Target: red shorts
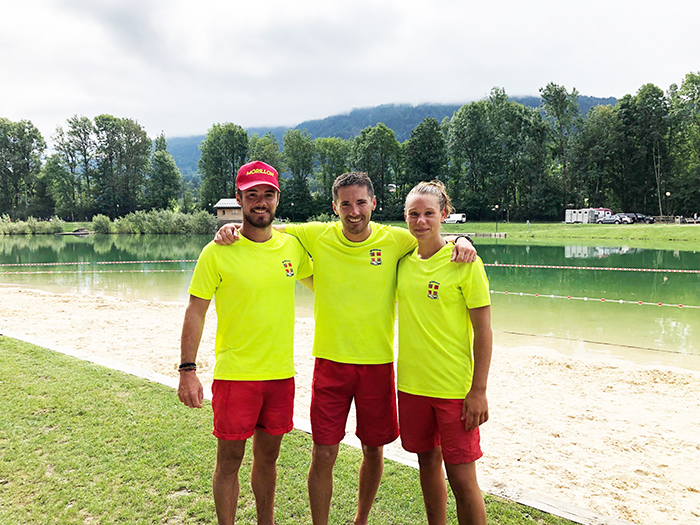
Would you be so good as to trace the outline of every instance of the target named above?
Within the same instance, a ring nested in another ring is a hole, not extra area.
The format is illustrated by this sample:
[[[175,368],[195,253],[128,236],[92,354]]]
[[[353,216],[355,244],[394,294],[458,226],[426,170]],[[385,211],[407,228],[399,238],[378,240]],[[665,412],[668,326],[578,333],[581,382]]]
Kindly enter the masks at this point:
[[[407,451],[417,453],[427,452],[441,445],[444,462],[450,464],[462,464],[471,463],[482,457],[479,428],[469,431],[464,428],[465,423],[461,419],[463,399],[444,399],[410,394],[398,391],[398,403],[402,446]]]
[[[312,385],[311,418],[313,442],[322,445],[336,445],[343,439],[348,415],[352,401],[355,400],[357,425],[356,435],[366,446],[377,447],[390,443],[398,437],[398,426],[393,363],[370,365],[344,364],[320,358],[316,358]]]
[[[212,405],[214,416],[214,437],[225,440],[244,440],[253,435],[255,429],[260,429],[271,435],[280,435],[290,432],[293,428],[294,386],[294,377],[289,379],[262,381],[240,381],[214,380],[212,387]]]

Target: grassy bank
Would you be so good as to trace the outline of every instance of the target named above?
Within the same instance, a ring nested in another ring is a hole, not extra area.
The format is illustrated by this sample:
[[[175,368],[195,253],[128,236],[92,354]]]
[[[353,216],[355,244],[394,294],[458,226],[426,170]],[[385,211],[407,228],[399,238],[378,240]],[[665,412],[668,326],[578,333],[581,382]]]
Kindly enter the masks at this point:
[[[0,216],[0,235],[26,235],[49,234],[59,233],[64,231],[66,223],[57,217],[53,217],[50,221],[39,220],[31,217],[24,221],[15,221],[5,214]]]
[[[541,244],[566,242],[572,244],[618,244],[623,243],[630,246],[663,249],[697,250],[700,245],[700,224],[650,224],[615,225],[546,223],[532,223],[528,226],[524,223],[500,223],[496,226],[494,222],[469,222],[462,224],[447,224],[443,226],[446,232],[491,233],[506,233],[508,240],[535,242]],[[405,223],[397,223],[396,225],[405,227]]]
[[[215,440],[211,435],[211,409],[208,402],[203,410],[192,410],[181,405],[172,389],[24,343],[0,336],[0,365],[4,370],[0,397],[0,523],[46,524],[91,523],[123,523],[136,524],[215,523],[211,486],[211,478],[215,457]],[[311,437],[297,430],[285,437],[279,462],[275,521],[280,524],[310,523],[305,481],[311,450]],[[407,525],[425,522],[417,471],[409,467],[387,461],[384,478],[372,514],[374,522]],[[335,470],[332,523],[347,523],[354,513],[357,472],[362,454],[357,450],[344,447]],[[510,525],[541,524],[564,525],[572,522],[487,495],[488,523]],[[243,469],[238,517],[240,523],[255,523],[254,499],[249,484],[251,453],[248,449]],[[455,523],[454,502],[450,497],[448,522]]]
[[[212,234],[216,231],[217,221],[215,216],[205,211],[200,211],[189,214],[167,210],[153,210],[149,211],[138,211],[128,214],[113,221],[105,215],[97,215],[89,222],[67,222],[55,217],[50,221],[41,221],[31,217],[24,221],[20,220],[14,221],[6,215],[0,216],[0,235],[36,235],[74,232],[76,229],[83,228],[93,233],[106,234]]]

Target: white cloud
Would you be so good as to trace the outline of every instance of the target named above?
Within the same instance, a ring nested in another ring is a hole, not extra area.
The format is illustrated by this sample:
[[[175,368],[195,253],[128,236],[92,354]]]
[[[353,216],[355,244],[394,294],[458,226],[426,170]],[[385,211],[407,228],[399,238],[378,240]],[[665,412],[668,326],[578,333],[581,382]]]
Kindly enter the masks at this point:
[[[429,2],[383,0],[347,2],[310,1],[284,2],[280,0],[254,2],[159,0],[27,0],[19,2],[2,1],[0,27],[0,117],[32,120],[47,138],[74,113],[91,117],[103,113],[139,120],[153,137],[162,130],[169,136],[204,133],[213,123],[231,121],[245,126],[288,125],[381,103],[462,102],[482,98],[496,85],[512,95],[534,95],[550,81],[577,89],[583,95],[620,97],[650,82],[666,90],[671,83],[680,83],[687,72],[700,70],[696,57],[700,42],[696,26],[700,5],[690,0],[670,0],[652,10],[637,2],[592,0],[581,5],[541,0],[526,3],[513,0],[474,1],[440,0]]]

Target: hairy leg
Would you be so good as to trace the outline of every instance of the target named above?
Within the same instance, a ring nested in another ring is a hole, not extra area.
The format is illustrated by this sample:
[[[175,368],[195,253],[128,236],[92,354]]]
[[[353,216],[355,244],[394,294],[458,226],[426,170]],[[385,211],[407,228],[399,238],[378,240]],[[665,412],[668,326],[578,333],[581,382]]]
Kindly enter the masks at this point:
[[[313,445],[312,458],[307,482],[312,520],[314,525],[327,525],[329,516],[330,506],[333,489],[333,469],[339,449],[339,445],[321,445],[314,443]]]
[[[217,449],[217,460],[213,480],[213,492],[219,525],[231,525],[235,524],[235,519],[239,489],[238,473],[245,453],[245,440],[230,441],[219,439]]]
[[[440,446],[429,451],[418,454],[420,480],[427,517],[428,525],[446,525],[446,513],[447,487],[445,479],[445,474],[442,466],[443,462],[442,451]]]
[[[273,436],[261,430],[256,429],[253,439],[253,463],[251,477],[251,485],[255,496],[258,525],[274,525],[274,500],[277,474],[276,467],[283,435]]]
[[[478,484],[476,473],[476,462],[465,464],[446,464],[447,476],[452,490],[456,500],[458,521],[459,525],[486,525],[486,511],[483,497]]]
[[[368,521],[368,517],[380,483],[384,468],[383,447],[370,447],[362,444],[363,457],[359,477],[357,514],[354,519],[354,525],[366,525]]]

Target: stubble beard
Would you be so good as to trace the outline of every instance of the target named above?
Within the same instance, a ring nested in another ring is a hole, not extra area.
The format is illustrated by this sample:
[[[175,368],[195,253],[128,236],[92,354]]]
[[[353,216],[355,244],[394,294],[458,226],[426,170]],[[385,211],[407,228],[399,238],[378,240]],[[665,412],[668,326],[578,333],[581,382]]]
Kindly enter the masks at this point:
[[[243,214],[246,221],[249,225],[255,228],[261,229],[265,229],[269,227],[272,223],[275,217],[274,211],[270,210],[268,215],[260,215],[253,213],[245,213]]]

